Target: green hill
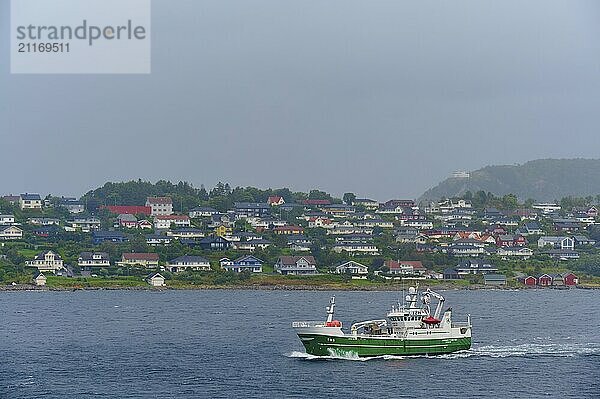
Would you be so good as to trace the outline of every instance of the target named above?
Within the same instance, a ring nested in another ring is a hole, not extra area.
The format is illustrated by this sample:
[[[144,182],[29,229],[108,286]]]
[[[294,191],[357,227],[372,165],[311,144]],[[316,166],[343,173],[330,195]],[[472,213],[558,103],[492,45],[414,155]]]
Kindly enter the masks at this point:
[[[475,192],[480,191],[490,192],[498,196],[512,193],[518,196],[520,200],[533,199],[539,201],[553,201],[569,196],[583,197],[600,195],[600,159],[541,159],[527,162],[521,165],[507,165],[487,166],[481,169],[471,172],[469,178],[448,178],[426,192],[421,196],[420,201],[435,200],[463,195],[467,191]]]

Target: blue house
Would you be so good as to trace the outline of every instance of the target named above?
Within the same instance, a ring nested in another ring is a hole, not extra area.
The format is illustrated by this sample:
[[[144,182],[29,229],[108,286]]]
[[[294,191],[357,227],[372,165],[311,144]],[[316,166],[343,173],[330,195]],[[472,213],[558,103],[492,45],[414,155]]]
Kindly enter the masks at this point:
[[[120,243],[127,242],[128,238],[122,232],[116,231],[94,231],[92,234],[92,240],[93,244],[97,245],[106,242],[111,242]]]
[[[233,261],[227,258],[220,259],[220,264],[223,269],[227,271],[231,271],[238,272],[247,271],[251,272],[258,273],[262,272],[262,266],[264,263],[263,261],[251,255],[246,255],[234,260]]]

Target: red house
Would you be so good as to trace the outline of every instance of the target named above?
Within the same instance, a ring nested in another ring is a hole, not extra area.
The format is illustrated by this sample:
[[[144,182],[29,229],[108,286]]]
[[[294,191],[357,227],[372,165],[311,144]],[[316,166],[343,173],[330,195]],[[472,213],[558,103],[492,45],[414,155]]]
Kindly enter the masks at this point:
[[[281,205],[285,203],[285,200],[280,196],[271,196],[269,197],[268,198],[267,203],[272,206],[276,206]]]
[[[537,283],[537,279],[533,276],[528,276],[524,278],[523,277],[522,281],[524,285],[529,286],[535,286]]]
[[[552,278],[550,275],[546,274],[543,274],[537,277],[537,285],[540,286],[551,286],[552,284]]]
[[[578,278],[575,274],[571,273],[568,273],[563,276],[565,286],[575,286],[579,283]]]

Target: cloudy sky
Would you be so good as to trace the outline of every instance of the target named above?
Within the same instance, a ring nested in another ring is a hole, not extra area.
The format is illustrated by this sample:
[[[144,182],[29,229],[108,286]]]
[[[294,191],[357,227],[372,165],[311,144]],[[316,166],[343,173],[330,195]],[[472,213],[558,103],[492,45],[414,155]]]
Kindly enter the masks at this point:
[[[107,181],[162,178],[211,186],[220,180],[235,185],[266,187],[319,188],[338,194],[348,191],[382,200],[391,197],[415,197],[457,169],[473,170],[489,164],[508,164],[546,157],[600,157],[600,1],[488,1],[220,0],[154,0],[152,11],[152,73],[148,75],[11,75],[9,63],[9,0],[0,0],[0,160],[0,193],[32,192],[79,195]]]

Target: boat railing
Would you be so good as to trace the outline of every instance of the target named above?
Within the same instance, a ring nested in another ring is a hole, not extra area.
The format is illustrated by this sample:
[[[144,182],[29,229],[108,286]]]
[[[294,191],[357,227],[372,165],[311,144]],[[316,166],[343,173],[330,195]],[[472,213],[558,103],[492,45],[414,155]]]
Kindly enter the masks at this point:
[[[452,327],[457,327],[455,328],[462,327],[469,327],[471,326],[469,322],[452,322]]]
[[[297,321],[292,323],[292,327],[295,328],[302,328],[319,327],[323,327],[325,326],[325,322],[321,321]]]

